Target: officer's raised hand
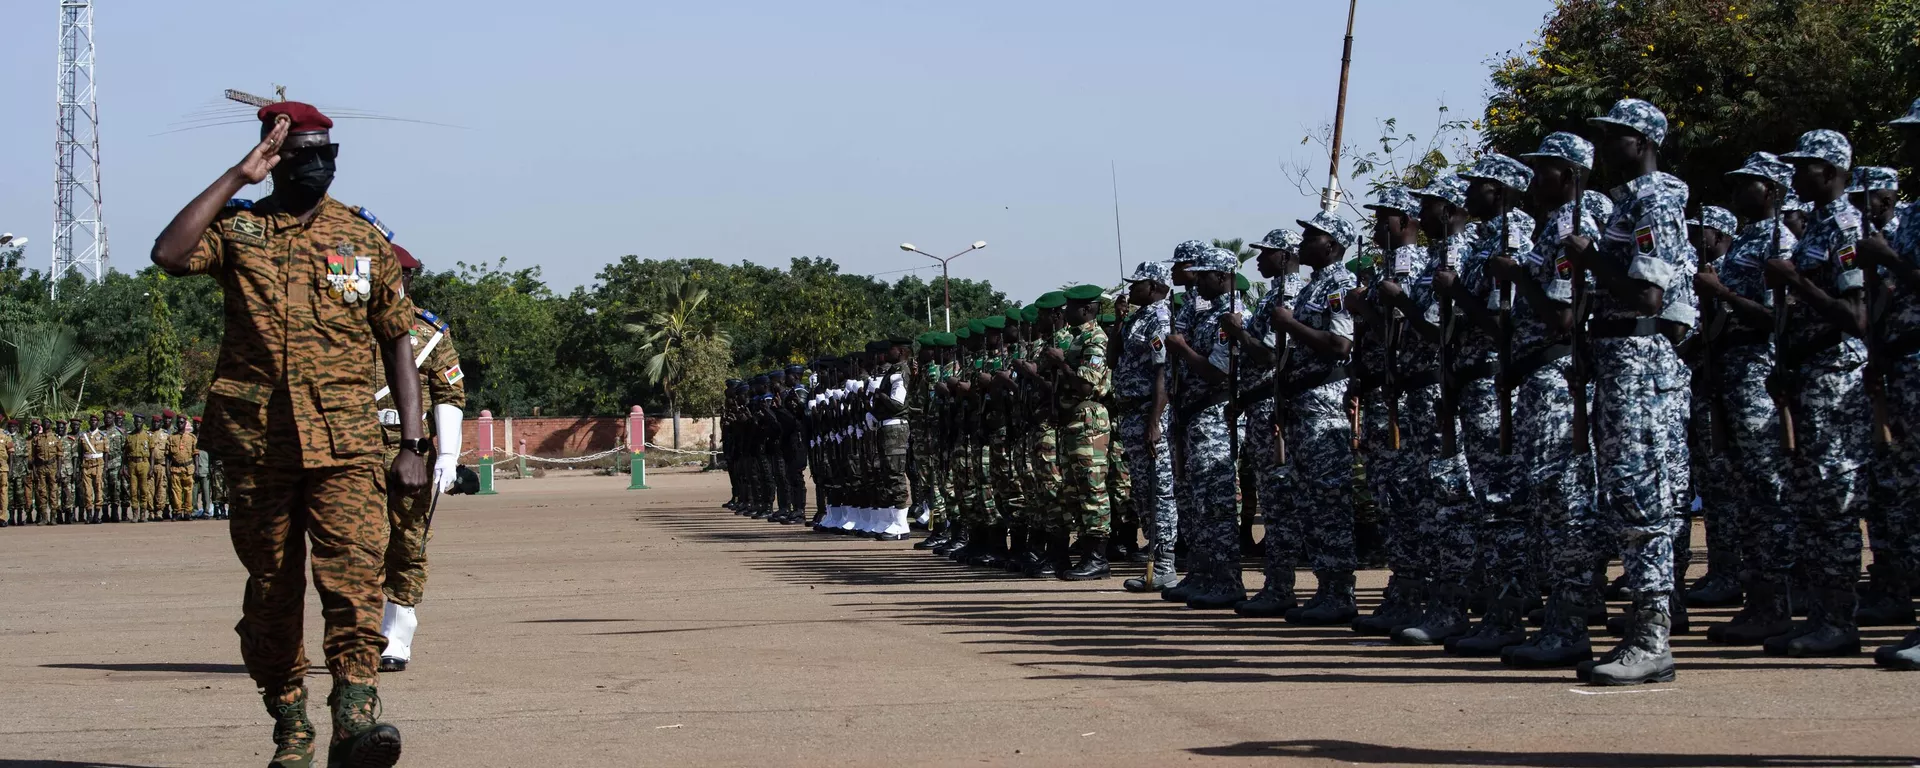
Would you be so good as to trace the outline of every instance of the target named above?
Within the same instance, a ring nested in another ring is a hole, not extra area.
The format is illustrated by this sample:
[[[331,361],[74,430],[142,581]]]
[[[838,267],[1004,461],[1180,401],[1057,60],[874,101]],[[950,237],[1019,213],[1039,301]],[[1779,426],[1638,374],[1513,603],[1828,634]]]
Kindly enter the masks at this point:
[[[283,116],[276,119],[274,126],[248,154],[232,170],[249,184],[255,184],[263,182],[280,160],[280,149],[289,131],[291,123],[289,119]]]

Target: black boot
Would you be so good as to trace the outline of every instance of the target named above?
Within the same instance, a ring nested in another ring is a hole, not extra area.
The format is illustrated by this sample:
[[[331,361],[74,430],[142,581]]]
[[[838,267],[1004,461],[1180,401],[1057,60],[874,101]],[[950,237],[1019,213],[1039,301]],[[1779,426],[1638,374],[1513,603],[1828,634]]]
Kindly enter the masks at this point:
[[[1229,610],[1247,599],[1240,573],[1240,563],[1236,561],[1227,561],[1214,564],[1210,569],[1210,573],[1202,588],[1191,591],[1186,602],[1187,608],[1199,610]]]
[[[1057,576],[1071,570],[1073,566],[1072,557],[1073,553],[1071,532],[1062,529],[1047,533],[1047,550],[1033,576],[1039,577]]]
[[[1793,629],[1794,623],[1787,604],[1788,596],[1784,575],[1761,574],[1750,572],[1745,577],[1744,601],[1742,609],[1727,623],[1712,626],[1708,629],[1707,638],[1710,642],[1739,646],[1755,646],[1763,644],[1767,638],[1786,634]]]
[[[1160,592],[1175,586],[1177,578],[1174,559],[1170,553],[1163,557],[1153,559],[1146,573],[1139,577],[1128,579],[1123,583],[1123,588],[1130,592],[1141,593]]]
[[[983,538],[974,542],[977,548],[974,553],[960,560],[965,565],[994,569],[999,568],[1004,560],[1007,548],[1006,537],[1006,527],[1001,524],[982,528]]]
[[[1812,599],[1808,618],[1796,632],[1768,639],[1763,645],[1769,655],[1783,655],[1796,658],[1845,656],[1859,654],[1861,647],[1858,631],[1852,619],[1858,601],[1850,584],[1843,588],[1809,588]]]
[[[939,556],[951,558],[955,552],[965,549],[972,528],[956,521],[947,524],[951,532],[943,543],[932,549],[933,553]]]
[[[1311,626],[1349,625],[1358,613],[1354,592],[1356,577],[1352,571],[1337,571],[1325,570],[1314,572],[1319,583],[1316,603],[1311,601],[1306,605],[1286,612],[1285,619],[1289,623]]]
[[[1077,543],[1082,555],[1080,562],[1073,567],[1057,574],[1061,580],[1076,581],[1106,579],[1110,573],[1110,564],[1107,556],[1108,536],[1086,535]]]
[[[1588,610],[1576,596],[1570,596],[1552,598],[1545,609],[1546,615],[1542,629],[1531,636],[1525,643],[1501,650],[1501,660],[1504,665],[1519,669],[1539,669],[1577,666],[1592,661],[1592,652],[1587,623],[1584,617]]]
[[[1298,605],[1295,589],[1296,576],[1293,567],[1275,567],[1270,569],[1263,588],[1254,596],[1233,606],[1235,613],[1241,616],[1260,618],[1280,618]]]
[[[1629,633],[1603,660],[1587,669],[1585,681],[1598,686],[1621,686],[1674,681],[1675,677],[1674,665],[1669,642],[1669,616],[1650,601],[1636,605]]]
[[[1420,596],[1422,584],[1417,578],[1393,573],[1389,579],[1381,600],[1372,614],[1357,618],[1351,624],[1352,630],[1358,634],[1376,636],[1388,636],[1395,628],[1418,623],[1422,603]]]
[[[1453,637],[1465,634],[1472,628],[1466,612],[1466,589],[1458,584],[1444,583],[1429,585],[1427,606],[1419,624],[1396,631],[1392,637],[1395,642],[1410,645],[1438,645]]]
[[[1739,605],[1742,597],[1741,585],[1736,568],[1728,561],[1733,554],[1709,550],[1707,573],[1693,584],[1685,593],[1685,604],[1694,607],[1721,607]]]
[[[949,521],[943,521],[932,530],[927,537],[913,545],[915,549],[920,550],[936,549],[945,543],[949,538],[948,533],[953,527]]]
[[[1028,528],[1023,525],[1010,525],[1007,530],[1010,543],[1006,556],[1001,565],[1003,569],[1012,572],[1024,573],[1029,566],[1034,556],[1029,548],[1028,535]]]
[[[1464,656],[1498,656],[1507,648],[1523,644],[1528,636],[1521,622],[1525,601],[1522,597],[1502,595],[1491,598],[1480,622],[1468,634],[1446,641],[1445,646],[1447,652]]]
[[[1910,574],[1896,562],[1889,560],[1868,565],[1869,583],[1861,592],[1854,618],[1855,624],[1860,627],[1879,626],[1913,626],[1917,620],[1911,597]]]
[[[1875,664],[1887,669],[1905,671],[1920,671],[1920,629],[1916,629],[1897,643],[1875,649]]]

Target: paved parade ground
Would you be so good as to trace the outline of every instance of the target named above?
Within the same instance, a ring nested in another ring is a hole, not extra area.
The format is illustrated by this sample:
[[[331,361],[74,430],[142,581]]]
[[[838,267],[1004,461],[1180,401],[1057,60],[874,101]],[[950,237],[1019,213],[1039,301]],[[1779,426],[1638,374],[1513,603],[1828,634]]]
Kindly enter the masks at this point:
[[[499,496],[446,498],[434,522],[431,580],[411,671],[382,677],[386,716],[406,734],[406,766],[1177,765],[1206,761],[1244,763],[1601,766],[1906,766],[1920,763],[1920,674],[1877,671],[1868,657],[1797,662],[1707,646],[1699,632],[1676,639],[1679,681],[1637,689],[1586,689],[1561,672],[1529,673],[1321,629],[1200,612],[1119,591],[1119,578],[1089,583],[1031,580],[959,567],[905,546],[831,537],[741,518],[717,507],[727,493],[724,474],[658,472],[649,491],[625,491],[627,479],[586,475],[503,482]],[[0,766],[262,766],[270,754],[269,722],[240,664],[235,634],[243,577],[221,522],[5,529],[0,543]],[[320,660],[318,599],[308,600],[308,654]],[[1377,599],[1385,572],[1362,574],[1363,604]],[[1868,646],[1890,642],[1905,630],[1863,630]],[[317,701],[330,686],[323,667],[310,680]],[[1727,613],[1696,612],[1696,628]]]

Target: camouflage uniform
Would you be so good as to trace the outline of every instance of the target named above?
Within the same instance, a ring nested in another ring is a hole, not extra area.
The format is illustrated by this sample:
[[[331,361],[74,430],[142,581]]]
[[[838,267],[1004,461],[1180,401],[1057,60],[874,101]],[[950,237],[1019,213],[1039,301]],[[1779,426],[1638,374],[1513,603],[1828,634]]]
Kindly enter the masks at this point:
[[[438,492],[432,483],[409,495],[387,492],[384,472],[378,486],[384,498],[390,534],[384,548],[383,592],[389,601],[401,606],[414,607],[423,599],[428,572],[428,522]],[[445,323],[429,311],[420,310],[410,320],[408,334],[413,358],[397,364],[400,371],[414,370],[419,382],[421,411],[428,424],[438,428],[432,416],[435,406],[446,405],[465,410],[466,396],[459,356]],[[389,464],[398,457],[402,434],[391,392],[374,402],[382,424],[383,460]],[[375,349],[376,356],[385,361],[380,349]]]
[[[169,493],[176,516],[184,518],[190,516],[193,511],[193,487],[195,460],[198,450],[196,437],[188,430],[184,428],[168,437],[167,446]]]
[[[0,526],[19,524],[19,518],[15,515],[12,505],[14,499],[11,486],[13,480],[12,466],[16,451],[16,439],[10,430],[0,426]]]
[[[1179,419],[1186,432],[1186,474],[1184,486],[1188,488],[1195,519],[1192,526],[1189,561],[1189,581],[1197,577],[1203,591],[1243,592],[1240,568],[1240,541],[1238,533],[1237,470],[1227,412],[1232,383],[1212,384],[1195,373],[1190,366],[1182,366]],[[1204,301],[1197,296],[1188,305],[1185,339],[1192,350],[1222,372],[1231,371],[1231,346],[1222,337],[1219,321],[1231,308],[1226,296]],[[1238,265],[1235,256],[1220,249],[1208,249],[1194,269],[1230,272]]]
[[[1910,601],[1910,589],[1920,568],[1920,291],[1902,279],[1887,278],[1893,298],[1880,329],[1888,361],[1882,364],[1876,361],[1877,373],[1883,377],[1884,398],[1897,439],[1874,455],[1872,499],[1886,532],[1885,565],[1876,550],[1876,566],[1889,570],[1888,581],[1905,580],[1908,590],[1892,590],[1894,599]],[[1920,225],[1906,226],[1920,220],[1920,203],[1902,205],[1896,217],[1903,224],[1887,235],[1900,265],[1910,270],[1920,265]],[[1876,662],[1884,666],[1910,670],[1920,665],[1920,630],[1915,630],[1900,641],[1876,650]],[[1916,99],[1908,114],[1890,122],[1910,132],[1920,123],[1920,99]]]
[[[1459,434],[1470,465],[1474,499],[1479,569],[1492,600],[1519,601],[1528,578],[1527,537],[1530,522],[1516,499],[1523,481],[1523,463],[1516,445],[1504,454],[1500,447],[1499,378],[1500,364],[1494,335],[1469,331],[1465,336],[1456,370],[1478,367],[1462,379],[1485,370],[1485,374],[1462,382],[1458,398]],[[1509,211],[1505,222],[1486,222],[1482,238],[1462,264],[1461,283],[1483,306],[1497,310],[1502,300],[1497,284],[1485,268],[1488,259],[1504,253],[1519,261],[1531,250],[1535,222],[1523,212]],[[1512,168],[1499,168],[1500,161],[1519,167],[1518,161],[1498,155],[1483,156],[1469,176],[1512,174]],[[1499,179],[1509,190],[1524,191],[1532,175],[1521,166],[1526,177]],[[1513,344],[1514,360],[1518,362],[1518,344]],[[1517,414],[1513,426],[1517,443]],[[1502,229],[1507,240],[1502,244]]]
[[[156,517],[166,518],[171,510],[168,488],[167,467],[167,443],[172,433],[165,428],[155,428],[149,431],[150,440],[148,444],[150,464],[148,482],[149,508],[154,512]]]
[[[1298,527],[1290,518],[1294,506],[1284,494],[1282,471],[1274,462],[1277,431],[1275,376],[1274,365],[1241,365],[1239,388],[1246,433],[1242,454],[1254,464],[1256,504],[1265,534],[1262,540],[1264,579],[1262,592],[1269,594],[1281,605],[1289,605],[1293,601],[1294,570],[1300,544]],[[1289,341],[1272,327],[1271,308],[1277,305],[1291,306],[1307,286],[1295,272],[1277,280],[1245,316],[1245,331],[1255,340],[1272,350],[1276,358]],[[1285,229],[1272,232],[1262,240],[1265,247],[1296,251],[1301,241],[1299,234]]]
[[[305,225],[270,197],[254,205],[229,205],[201,237],[184,273],[214,276],[227,296],[226,328],[205,411],[205,449],[226,463],[232,495],[231,533],[236,553],[249,573],[241,622],[236,627],[249,676],[269,694],[302,687],[308,665],[301,637],[309,538],[312,572],[323,603],[327,664],[335,684],[375,684],[383,639],[379,564],[390,535],[379,483],[383,472],[378,422],[368,396],[381,377],[375,358],[365,352],[379,341],[407,334],[414,310],[401,291],[400,268],[380,227],[332,198],[324,199]]]
[[[1352,491],[1352,427],[1346,407],[1346,360],[1327,358],[1289,336],[1290,363],[1280,384],[1283,399],[1276,404],[1287,448],[1287,464],[1276,467],[1277,490],[1286,507],[1281,511],[1282,535],[1293,542],[1322,583],[1322,593],[1342,582],[1348,590],[1356,567]],[[1292,313],[1300,324],[1352,341],[1354,332],[1353,318],[1345,304],[1348,293],[1358,287],[1357,278],[1341,262],[1318,268],[1293,302]],[[1331,217],[1322,214],[1306,224],[1327,231]],[[1333,233],[1344,247],[1354,240],[1350,227],[1342,233]],[[1280,566],[1290,571],[1294,564],[1289,561]]]
[[[1440,429],[1440,345],[1411,331],[1403,335],[1400,378],[1405,400],[1400,412],[1411,428],[1413,440],[1403,441],[1403,451],[1412,450],[1407,462],[1417,474],[1412,493],[1412,535],[1419,544],[1414,558],[1427,595],[1443,606],[1457,606],[1464,598],[1464,584],[1473,563],[1476,523],[1467,460],[1463,452],[1446,457]],[[1432,276],[1443,269],[1458,271],[1475,241],[1472,231],[1462,231],[1430,245],[1426,266],[1416,271],[1407,292],[1425,322],[1446,331],[1459,322],[1459,308],[1453,308],[1454,318],[1443,318]],[[1443,199],[1457,206],[1464,206],[1465,182],[1450,174],[1414,194]],[[1457,401],[1454,405],[1456,417],[1462,408]]]
[[[1061,506],[1081,537],[1106,538],[1111,532],[1111,506],[1106,486],[1107,448],[1111,438],[1111,424],[1108,410],[1100,400],[1111,390],[1111,374],[1108,365],[1105,332],[1092,320],[1077,328],[1062,330],[1072,338],[1065,350],[1065,374],[1080,381],[1080,390],[1065,389],[1060,394],[1062,426],[1059,435],[1063,478]]]
[[[43,525],[54,525],[60,510],[58,466],[62,458],[63,446],[61,439],[50,431],[44,431],[34,437],[31,444],[32,452],[31,456],[34,488],[34,499],[39,510],[38,522]]]
[[[57,472],[59,500],[58,510],[65,520],[78,522],[80,513],[80,455],[78,436],[72,431],[60,436],[62,453],[58,465]]]
[[[80,473],[77,479],[80,487],[80,503],[85,517],[91,522],[98,520],[106,505],[104,474],[107,446],[106,432],[96,429],[78,435],[78,450],[80,457]]]
[[[1168,576],[1174,571],[1178,521],[1175,507],[1172,456],[1169,443],[1171,407],[1159,413],[1159,441],[1150,445],[1147,440],[1149,422],[1153,417],[1154,381],[1166,373],[1167,359],[1165,344],[1171,321],[1169,302],[1162,300],[1137,308],[1123,323],[1120,334],[1120,349],[1114,363],[1112,378],[1116,402],[1114,432],[1125,451],[1139,517],[1155,568]],[[1170,284],[1166,265],[1147,261],[1133,274],[1134,281],[1147,280]]]
[[[127,436],[127,486],[128,500],[133,509],[134,522],[146,522],[148,516],[154,512],[153,501],[153,433],[144,429]]]
[[[115,520],[123,522],[130,519],[130,498],[128,485],[126,460],[127,456],[127,433],[118,426],[110,426],[105,430],[106,440],[104,478],[106,502]]]

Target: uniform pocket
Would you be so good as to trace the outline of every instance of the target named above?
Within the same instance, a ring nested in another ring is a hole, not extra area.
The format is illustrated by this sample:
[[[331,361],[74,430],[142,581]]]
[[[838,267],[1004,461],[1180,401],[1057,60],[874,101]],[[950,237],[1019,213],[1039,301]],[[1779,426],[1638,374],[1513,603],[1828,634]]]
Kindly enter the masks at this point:
[[[271,386],[216,378],[209,387],[201,442],[210,454],[224,458],[249,459],[263,457],[266,448],[267,410],[272,391]]]
[[[374,454],[382,451],[382,432],[371,395],[358,387],[326,387],[319,390],[319,402],[331,445],[332,453],[335,457],[348,457]]]

